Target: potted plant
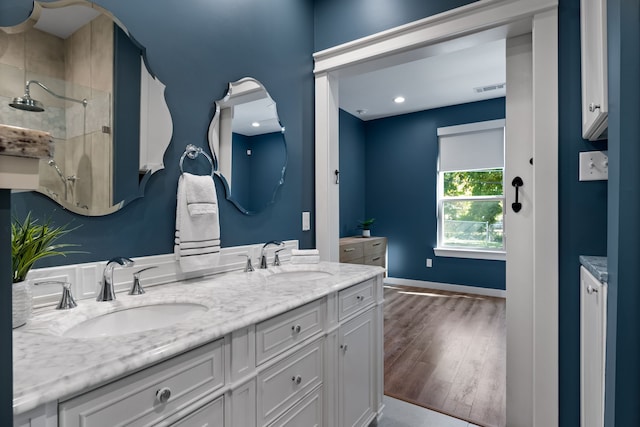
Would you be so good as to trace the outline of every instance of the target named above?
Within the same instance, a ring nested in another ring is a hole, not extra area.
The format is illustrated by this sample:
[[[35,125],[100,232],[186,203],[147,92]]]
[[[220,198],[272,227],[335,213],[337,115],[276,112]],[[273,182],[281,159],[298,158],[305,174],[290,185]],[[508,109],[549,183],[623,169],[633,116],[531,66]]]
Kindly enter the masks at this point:
[[[12,276],[12,317],[13,329],[25,324],[31,312],[31,290],[26,277],[36,261],[47,257],[59,255],[64,256],[72,251],[63,250],[64,248],[78,245],[66,243],[55,243],[61,238],[75,229],[69,229],[67,224],[63,226],[54,226],[49,218],[42,225],[28,213],[23,222],[14,217],[11,226]]]
[[[370,237],[370,231],[371,225],[375,222],[375,218],[370,218],[359,222],[358,228],[362,229],[362,237]]]

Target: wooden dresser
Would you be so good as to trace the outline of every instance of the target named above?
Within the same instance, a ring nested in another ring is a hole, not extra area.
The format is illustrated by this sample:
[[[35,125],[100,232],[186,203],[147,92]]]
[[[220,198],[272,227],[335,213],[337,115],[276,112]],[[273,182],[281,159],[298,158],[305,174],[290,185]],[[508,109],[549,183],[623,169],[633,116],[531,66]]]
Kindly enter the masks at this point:
[[[386,269],[386,259],[387,237],[371,237],[365,238],[358,236],[353,237],[344,237],[339,240],[340,250],[340,262],[349,263],[381,266]]]

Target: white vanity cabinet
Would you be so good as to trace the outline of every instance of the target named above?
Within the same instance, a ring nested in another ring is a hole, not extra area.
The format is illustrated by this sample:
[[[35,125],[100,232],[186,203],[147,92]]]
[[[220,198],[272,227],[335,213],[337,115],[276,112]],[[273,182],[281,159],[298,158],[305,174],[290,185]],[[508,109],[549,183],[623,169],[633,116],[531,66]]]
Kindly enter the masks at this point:
[[[314,300],[298,306],[291,304],[289,310],[253,324],[248,323],[220,338],[91,390],[48,403],[15,418],[15,425],[22,427],[98,427],[132,426],[219,427],[367,427],[382,411],[382,304],[383,300],[382,273],[373,278],[339,290],[333,290]]]
[[[607,138],[608,102],[607,75],[607,27],[606,0],[581,0],[581,51],[582,95],[582,126],[583,138],[593,141]]]

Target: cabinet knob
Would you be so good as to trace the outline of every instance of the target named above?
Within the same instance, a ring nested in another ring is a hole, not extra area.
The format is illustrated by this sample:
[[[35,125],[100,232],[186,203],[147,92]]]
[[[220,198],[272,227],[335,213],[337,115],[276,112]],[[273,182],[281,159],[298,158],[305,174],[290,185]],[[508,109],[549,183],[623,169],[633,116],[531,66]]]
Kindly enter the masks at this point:
[[[296,325],[291,327],[292,331],[292,332],[297,333],[299,333],[301,331],[301,327],[300,325]]]
[[[590,285],[588,285],[586,290],[588,294],[598,293],[598,289],[595,288]]]
[[[358,295],[357,297],[356,295],[356,300],[360,302],[363,301],[364,297],[360,295]]]
[[[346,344],[342,344],[341,346],[340,344],[340,349],[341,349],[345,352],[347,351],[348,345]]]
[[[299,376],[293,376],[292,378],[292,382],[296,384],[300,384],[302,380],[301,376],[297,375]]]
[[[600,105],[592,102],[592,103],[589,104],[589,108],[588,106],[590,112],[594,112],[596,109],[600,109]]]
[[[171,396],[171,390],[167,387],[163,387],[156,392],[156,399],[158,402],[163,404],[168,402]]]

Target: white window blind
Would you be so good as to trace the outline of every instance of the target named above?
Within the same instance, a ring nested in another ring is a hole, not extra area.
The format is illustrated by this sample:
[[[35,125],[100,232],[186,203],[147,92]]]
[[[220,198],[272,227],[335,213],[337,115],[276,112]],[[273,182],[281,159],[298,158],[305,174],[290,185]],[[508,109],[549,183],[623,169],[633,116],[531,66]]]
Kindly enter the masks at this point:
[[[500,168],[504,168],[504,120],[492,120],[494,121],[481,122],[464,125],[438,128],[439,146],[439,172],[445,172]]]

